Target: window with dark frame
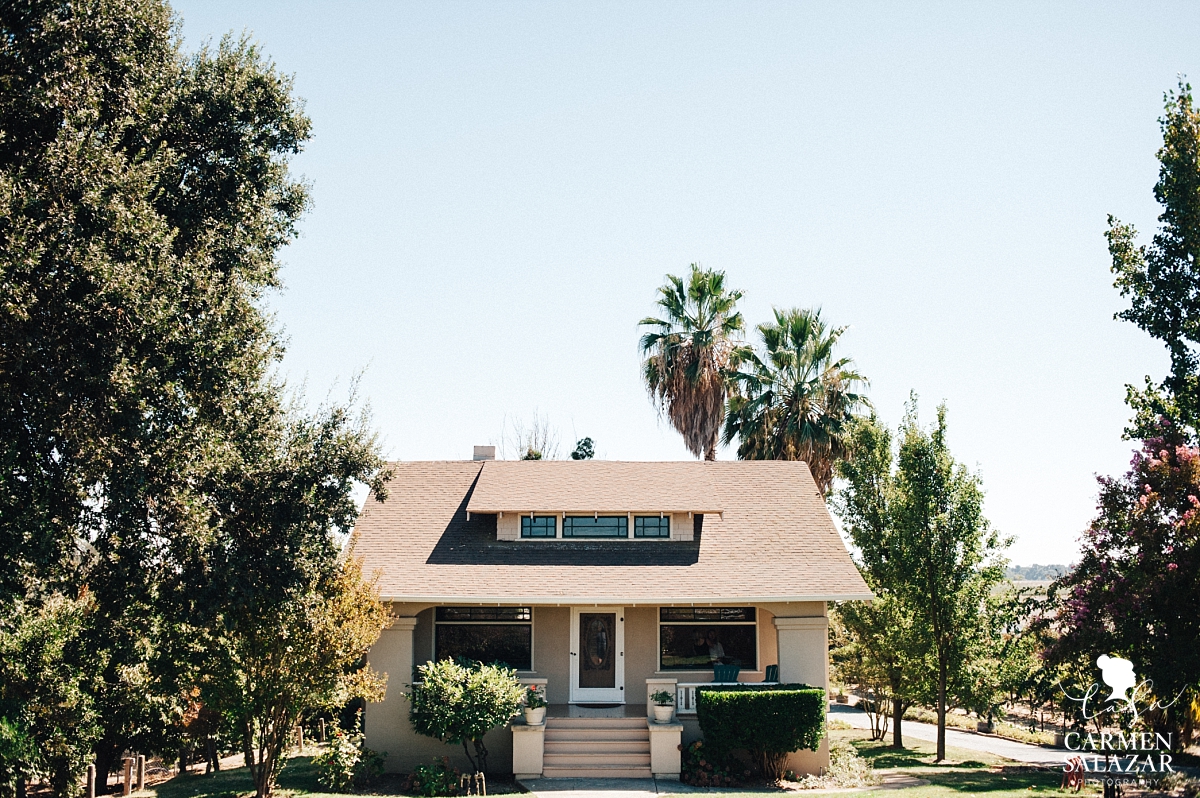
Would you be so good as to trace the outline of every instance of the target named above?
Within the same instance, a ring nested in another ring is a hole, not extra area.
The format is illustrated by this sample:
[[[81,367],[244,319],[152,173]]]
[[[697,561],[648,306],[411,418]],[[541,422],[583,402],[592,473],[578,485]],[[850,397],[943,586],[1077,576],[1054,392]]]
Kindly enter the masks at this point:
[[[553,516],[521,516],[521,538],[555,538],[557,534],[557,518]]]
[[[717,607],[661,607],[660,612],[660,669],[664,671],[675,670],[707,670],[718,664],[736,665],[745,670],[757,670],[757,629],[755,608]]]
[[[624,515],[620,516],[564,516],[563,521],[563,538],[628,538],[628,518]]]
[[[435,660],[462,659],[486,663],[502,663],[517,670],[526,671],[532,670],[532,607],[438,607],[435,613]]]
[[[665,515],[661,516],[634,516],[634,538],[670,538],[670,516]]]

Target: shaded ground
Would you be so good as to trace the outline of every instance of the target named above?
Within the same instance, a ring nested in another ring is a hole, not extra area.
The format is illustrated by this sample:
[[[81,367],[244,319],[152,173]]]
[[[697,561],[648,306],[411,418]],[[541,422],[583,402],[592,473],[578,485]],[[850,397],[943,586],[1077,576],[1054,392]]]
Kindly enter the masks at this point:
[[[133,794],[138,798],[242,798],[255,792],[247,769],[243,766],[205,775],[194,773],[181,775]],[[312,762],[313,756],[319,749],[310,745],[303,756],[295,756],[289,759],[280,776],[276,795],[282,798],[296,797],[313,798],[346,798],[345,794],[336,794],[325,791],[317,782],[316,769]],[[376,796],[403,796],[407,776],[399,774],[384,774],[360,794]],[[509,781],[497,778],[488,782],[488,793],[496,795],[522,791]]]

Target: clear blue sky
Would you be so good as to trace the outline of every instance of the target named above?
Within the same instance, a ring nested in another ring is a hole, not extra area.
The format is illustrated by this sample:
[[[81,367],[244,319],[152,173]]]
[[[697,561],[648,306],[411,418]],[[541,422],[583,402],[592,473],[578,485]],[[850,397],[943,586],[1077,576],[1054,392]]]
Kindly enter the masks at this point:
[[[744,290],[747,321],[764,322],[773,306],[821,306],[832,323],[851,325],[843,349],[872,380],[870,394],[881,417],[894,426],[910,391],[918,392],[925,420],[947,401],[952,449],[983,476],[990,520],[1017,539],[1010,556],[1018,563],[1070,561],[1095,504],[1095,474],[1123,473],[1129,460],[1123,385],[1167,368],[1162,348],[1131,325],[1111,319],[1123,304],[1112,286],[1103,234],[1109,212],[1152,233],[1162,95],[1182,72],[1200,78],[1200,7],[1186,3],[875,4],[789,3],[321,3],[190,0],[176,4],[190,48],[229,31],[249,31],[295,82],[315,125],[315,139],[294,165],[313,185],[314,203],[299,241],[283,252],[285,290],[270,302],[291,340],[284,371],[315,400],[343,393],[356,370],[393,459],[459,459],[500,434],[504,418],[547,414],[568,448],[576,436],[590,435],[609,459],[686,459],[679,436],[658,422],[639,382],[636,322],[649,311],[665,272],[681,273],[692,260],[727,271],[729,283]]]

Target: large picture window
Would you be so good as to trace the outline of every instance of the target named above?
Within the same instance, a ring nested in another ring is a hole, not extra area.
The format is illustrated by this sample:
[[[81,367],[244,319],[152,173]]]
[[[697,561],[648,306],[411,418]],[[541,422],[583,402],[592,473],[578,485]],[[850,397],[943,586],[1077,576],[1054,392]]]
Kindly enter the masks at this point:
[[[660,669],[665,671],[674,670],[707,670],[718,664],[736,665],[745,670],[757,670],[757,635],[755,608],[699,607],[660,607]]]
[[[530,607],[441,607],[436,609],[435,638],[435,659],[464,659],[486,663],[502,663],[514,669],[526,671],[532,670],[532,611]]]
[[[563,537],[588,538],[628,538],[628,516],[564,516],[563,521]]]

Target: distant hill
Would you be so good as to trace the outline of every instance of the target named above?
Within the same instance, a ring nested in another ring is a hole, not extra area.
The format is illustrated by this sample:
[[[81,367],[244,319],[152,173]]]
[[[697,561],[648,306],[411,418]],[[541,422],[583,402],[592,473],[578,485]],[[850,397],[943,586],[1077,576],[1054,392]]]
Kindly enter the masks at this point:
[[[1067,572],[1067,566],[1054,564],[1050,565],[1033,564],[1028,566],[1022,566],[1010,565],[1007,570],[1007,575],[1010,580],[1017,581],[1041,581],[1054,580]]]

